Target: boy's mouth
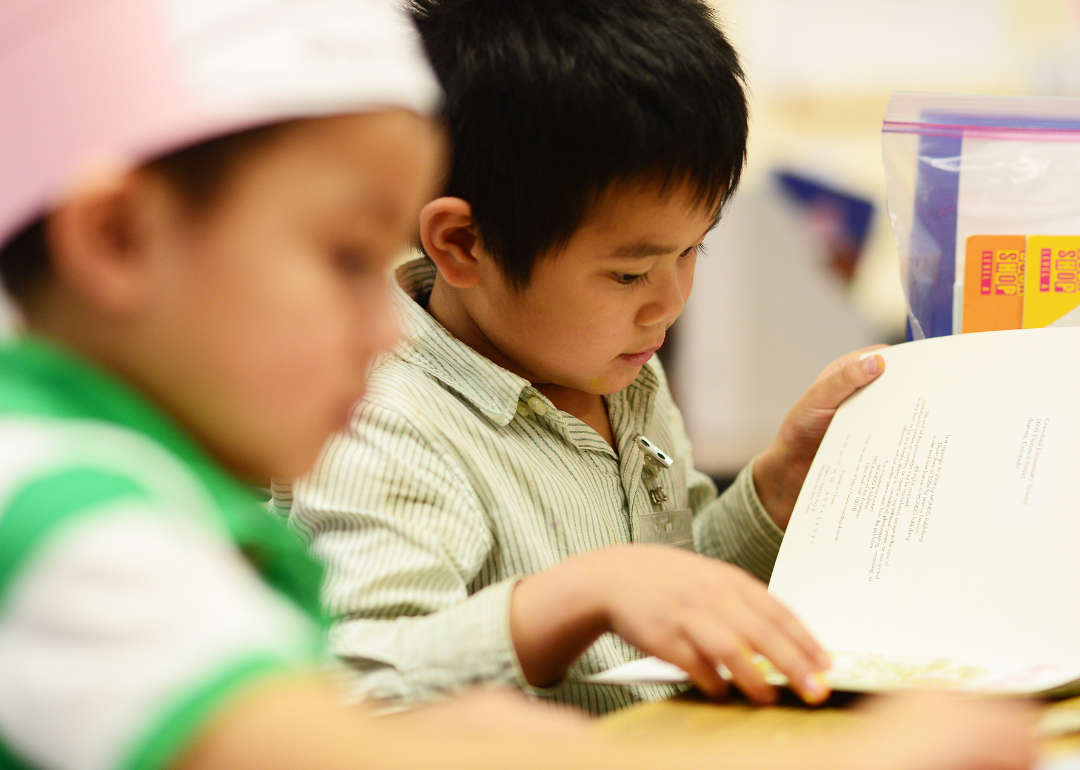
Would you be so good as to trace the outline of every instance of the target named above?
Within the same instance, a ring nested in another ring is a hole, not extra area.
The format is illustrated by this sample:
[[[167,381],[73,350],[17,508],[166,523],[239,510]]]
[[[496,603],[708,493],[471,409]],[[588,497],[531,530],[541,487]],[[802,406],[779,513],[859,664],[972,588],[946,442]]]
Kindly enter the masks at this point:
[[[634,353],[628,353],[620,355],[619,359],[632,366],[639,366],[643,365],[651,358],[661,345],[657,344],[647,349]]]
[[[358,403],[362,398],[364,390],[354,399],[343,402],[339,407],[337,415],[337,425],[335,430],[340,431],[346,429],[351,423],[353,412]]]

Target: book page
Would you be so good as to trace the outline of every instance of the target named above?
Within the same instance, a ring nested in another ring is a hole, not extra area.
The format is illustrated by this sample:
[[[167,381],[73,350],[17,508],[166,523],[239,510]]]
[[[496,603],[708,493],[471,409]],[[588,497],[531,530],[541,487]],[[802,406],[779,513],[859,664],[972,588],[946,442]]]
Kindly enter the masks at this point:
[[[1013,664],[998,662],[983,662],[937,657],[835,652],[825,678],[831,690],[854,692],[885,692],[903,689],[946,689],[973,693],[1025,695],[1050,690],[1080,678],[1080,668],[1051,664]],[[579,681],[602,684],[628,685],[647,683],[686,683],[690,676],[679,667],[655,657],[646,657],[585,677]],[[755,655],[753,661],[767,683],[780,686],[788,685],[788,679],[761,655]],[[723,664],[717,669],[725,680],[731,681],[731,672]]]
[[[1080,328],[1053,328],[982,333],[924,340],[883,350],[887,368],[878,380],[848,400],[837,413],[811,467],[788,527],[769,590],[788,605],[829,650],[1030,665],[1080,667],[1080,440]]]

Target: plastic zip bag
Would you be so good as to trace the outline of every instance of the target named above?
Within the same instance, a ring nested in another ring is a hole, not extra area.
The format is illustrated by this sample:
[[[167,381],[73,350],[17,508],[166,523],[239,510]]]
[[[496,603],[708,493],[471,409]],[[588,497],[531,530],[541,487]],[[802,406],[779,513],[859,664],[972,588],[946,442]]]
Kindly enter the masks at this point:
[[[1080,99],[894,93],[883,126],[888,213],[899,250],[903,283],[908,306],[909,338],[919,339],[987,328],[1018,328],[1054,316],[1056,325],[1080,325],[1080,311],[1053,316],[1075,298],[1080,305],[1079,271],[1069,272],[1080,248]],[[973,322],[980,302],[999,302],[1008,307],[1005,317],[986,327]],[[1027,305],[1040,300],[1037,314]]]

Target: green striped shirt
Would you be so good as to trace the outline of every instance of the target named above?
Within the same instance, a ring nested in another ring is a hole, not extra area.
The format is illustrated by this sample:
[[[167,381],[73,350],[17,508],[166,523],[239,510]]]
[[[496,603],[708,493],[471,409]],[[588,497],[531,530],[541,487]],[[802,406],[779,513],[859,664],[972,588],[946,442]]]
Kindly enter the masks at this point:
[[[105,372],[44,342],[27,340],[0,345],[0,768],[54,768],[58,770],[156,770],[172,766],[237,692],[282,671],[316,667],[324,659],[318,592],[322,572],[287,529],[267,516],[256,496],[221,468],[149,402]]]
[[[671,508],[693,509],[695,549],[742,566],[767,581],[782,535],[758,501],[749,468],[720,499],[710,478],[694,469],[689,441],[659,364],[646,364],[633,385],[606,398],[618,452],[581,420],[557,409],[527,381],[492,363],[452,336],[411,298],[431,290],[435,266],[423,259],[406,264],[398,273],[400,319],[406,341],[374,369],[366,400],[355,412],[349,428],[329,442],[314,470],[289,491],[279,490],[274,505],[305,533],[315,554],[329,565],[322,599],[336,623],[331,634],[331,649],[349,662],[350,691],[408,705],[483,682],[527,687],[509,635],[509,601],[515,582],[583,552],[637,541],[636,517],[653,510],[643,478],[645,457],[633,440],[643,434],[675,460],[660,476]],[[605,635],[589,648],[550,696],[596,713],[675,693],[671,686],[622,687],[585,684],[574,680],[640,657],[641,653],[614,635]]]

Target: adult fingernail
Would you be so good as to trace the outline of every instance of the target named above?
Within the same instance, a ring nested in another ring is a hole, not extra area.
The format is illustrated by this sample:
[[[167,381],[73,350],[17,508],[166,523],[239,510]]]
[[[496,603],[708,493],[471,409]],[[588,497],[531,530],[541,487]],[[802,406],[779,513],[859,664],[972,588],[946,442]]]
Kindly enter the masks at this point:
[[[807,703],[814,704],[820,703],[827,699],[829,694],[829,689],[823,677],[820,673],[811,673],[803,680],[802,697]]]
[[[880,355],[876,354],[866,357],[863,361],[863,367],[865,372],[870,375],[877,375],[884,367],[884,358]]]

